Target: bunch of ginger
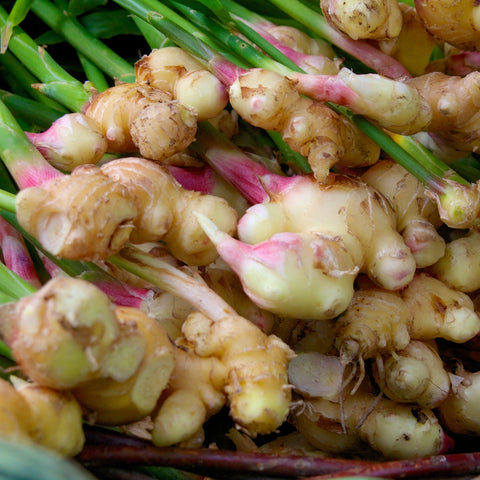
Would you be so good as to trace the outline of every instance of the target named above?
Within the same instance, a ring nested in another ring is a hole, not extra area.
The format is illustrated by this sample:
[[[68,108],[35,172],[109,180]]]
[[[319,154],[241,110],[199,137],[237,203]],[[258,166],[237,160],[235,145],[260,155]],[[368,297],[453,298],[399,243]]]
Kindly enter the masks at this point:
[[[253,438],[276,431],[286,421],[311,445],[323,452],[353,454],[369,449],[385,458],[409,458],[447,452],[454,434],[480,436],[480,418],[477,412],[478,365],[457,347],[474,341],[480,331],[477,296],[480,241],[477,228],[480,199],[477,189],[472,194],[472,220],[459,225],[448,224],[434,194],[382,151],[348,119],[330,109],[324,101],[338,101],[391,134],[427,136],[443,156],[477,151],[479,75],[475,70],[464,75],[435,71],[428,58],[436,43],[447,42],[457,49],[476,48],[476,36],[443,37],[429,17],[444,8],[418,0],[416,9],[396,2],[341,2],[322,0],[320,5],[332,27],[353,39],[367,39],[404,65],[409,74],[395,79],[376,74],[358,75],[343,67],[334,73],[282,75],[262,68],[241,72],[228,84],[178,47],[159,48],[137,62],[135,83],[121,83],[93,96],[83,113],[101,141],[94,158],[55,178],[20,190],[16,202],[18,221],[51,254],[72,260],[91,261],[126,282],[190,304],[181,314],[121,306],[88,281],[55,276],[35,293],[10,306],[0,331],[22,373],[0,384],[12,416],[3,434],[38,442],[72,456],[83,446],[82,422],[121,426],[130,431],[140,421],[155,445],[202,446],[204,422],[226,406],[237,428]],[[242,126],[237,117],[259,130],[277,131],[291,148],[306,157],[313,173],[258,167],[265,159],[252,155],[244,162],[235,149],[227,152],[204,140],[201,126],[206,122],[233,141],[241,141]],[[221,194],[198,184],[191,188],[184,183],[188,173],[211,167],[224,178]],[[59,409],[72,429],[52,440],[46,423],[52,409]],[[421,39],[425,48],[406,56],[412,38]],[[153,256],[151,247],[168,251],[170,263]],[[105,160],[98,149],[116,156]],[[464,8],[462,20],[472,14],[472,9]],[[134,275],[121,267],[126,259]],[[21,420],[18,411],[30,412]]]

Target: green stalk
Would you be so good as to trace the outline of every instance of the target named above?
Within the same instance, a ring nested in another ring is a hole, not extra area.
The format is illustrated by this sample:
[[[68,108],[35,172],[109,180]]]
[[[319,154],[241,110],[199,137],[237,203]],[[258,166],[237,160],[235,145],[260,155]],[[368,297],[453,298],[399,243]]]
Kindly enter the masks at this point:
[[[310,8],[299,0],[268,0],[285,13],[305,26],[318,35],[356,58],[375,71],[390,78],[398,78],[410,76],[409,72],[404,68],[402,64],[369,43],[361,40],[352,40],[347,36],[342,34],[329,25],[327,21],[321,13]]]
[[[304,156],[290,148],[283,139],[281,134],[278,132],[269,130],[268,133],[270,137],[273,141],[287,164],[294,165],[298,167],[302,173],[311,173],[312,171],[311,167],[307,160]]]
[[[153,26],[179,46],[206,64],[219,54],[236,64],[239,60],[224,48],[216,41],[197,28],[195,25],[184,18],[162,3],[155,0],[113,0],[118,4],[129,11]]]
[[[171,0],[170,3],[174,4],[177,8],[195,22],[198,26],[214,36],[221,44],[225,45],[238,56],[248,61],[251,66],[255,67],[268,69],[279,73],[285,75],[293,71],[298,71],[298,67],[279,51],[267,42],[253,30],[241,21],[242,33],[246,33],[261,49],[265,48],[270,53],[275,54],[278,61],[271,58],[264,54],[241,38],[231,32],[231,30],[224,27],[201,12],[181,3]]]
[[[83,84],[71,75],[51,57],[47,51],[39,46],[33,39],[17,26],[13,30],[9,43],[9,49],[31,73],[43,83],[54,82],[68,86],[70,92],[68,96],[62,95],[53,98],[70,110],[73,111],[80,111],[90,97]],[[8,16],[5,10],[0,5],[0,29],[5,26]],[[52,94],[56,94],[53,89]]]
[[[76,51],[87,79],[93,85],[95,89],[99,92],[103,91],[109,88],[109,85],[103,73],[91,60],[86,57],[80,52]]]
[[[16,195],[12,193],[2,190],[0,190],[0,208],[9,212],[15,212],[16,208]]]
[[[437,157],[419,142],[411,137],[394,134],[390,134],[390,137],[399,145],[420,163],[434,174],[440,177],[444,176],[447,172],[451,172],[452,168]],[[454,181],[467,185],[470,183],[459,175],[449,175],[449,178]]]
[[[169,46],[174,46],[175,44],[173,41],[163,34],[160,31],[144,20],[136,15],[133,15],[133,20],[136,25],[147,42],[151,49],[161,48]]]
[[[477,158],[472,154],[457,160],[456,160],[449,164],[457,173],[467,180],[471,182],[477,182],[480,178],[480,165]]]
[[[135,78],[133,66],[106,46],[99,40],[92,35],[80,24],[76,18],[70,16],[58,8],[48,0],[34,0],[31,8],[34,13],[48,25],[51,29],[64,38],[78,51],[80,52],[91,61],[99,68],[113,78],[127,82],[133,82]]]
[[[31,86],[40,82],[8,49],[6,52],[0,55],[0,62],[5,68],[11,78],[11,82],[8,77],[6,77],[7,83],[9,83],[12,90],[15,89],[15,93],[33,98],[35,100],[55,109],[61,110],[65,113],[68,113],[68,110],[58,102],[46,96],[33,87]]]
[[[358,128],[367,135],[374,141],[389,155],[410,173],[423,183],[436,192],[444,192],[446,185],[442,178],[419,162],[407,151],[391,139],[389,135],[369,122],[369,121],[358,115],[348,115]]]
[[[0,98],[14,115],[17,118],[22,118],[28,121],[30,124],[35,125],[43,129],[48,128],[52,123],[66,112],[64,111],[49,107],[43,103],[0,89]]]
[[[59,171],[49,164],[29,140],[11,112],[6,106],[4,102],[0,100],[0,156],[8,170],[20,189],[37,184],[41,181],[56,177],[62,174]]]
[[[3,28],[1,33],[0,44],[0,53],[3,54],[7,50],[9,41],[11,37],[13,31],[13,27],[17,26],[24,20],[30,9],[33,0],[16,0],[9,14],[7,19],[6,24]]]
[[[0,283],[2,291],[11,297],[18,299],[31,294],[38,290],[9,269],[0,261]]]

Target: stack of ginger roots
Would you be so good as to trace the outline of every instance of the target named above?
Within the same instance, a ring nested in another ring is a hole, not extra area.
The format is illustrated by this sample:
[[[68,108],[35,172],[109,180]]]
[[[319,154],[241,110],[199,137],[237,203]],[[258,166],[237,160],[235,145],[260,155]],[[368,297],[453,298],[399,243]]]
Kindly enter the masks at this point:
[[[230,436],[239,448],[262,449],[273,452],[327,455],[375,455],[384,459],[414,458],[451,451],[455,436],[480,436],[480,372],[478,356],[480,270],[479,193],[475,184],[466,193],[472,213],[452,218],[436,194],[404,169],[346,118],[329,107],[311,76],[329,81],[331,93],[338,89],[347,106],[393,136],[410,135],[426,143],[445,161],[461,158],[479,149],[480,76],[473,63],[460,62],[477,49],[480,33],[473,28],[476,6],[462,5],[455,17],[456,27],[441,29],[434,17],[450,18],[445,2],[418,1],[416,8],[390,1],[382,26],[361,20],[368,12],[361,3],[321,0],[321,7],[331,27],[354,39],[366,39],[403,65],[410,75],[394,79],[378,74],[354,74],[323,44],[323,70],[285,76],[259,67],[242,72],[229,84],[222,83],[205,65],[178,47],[159,47],[135,64],[136,82],[118,84],[93,95],[83,112],[68,113],[50,127],[66,134],[54,146],[47,142],[54,135],[28,134],[29,139],[61,175],[20,189],[15,198],[18,223],[54,256],[97,266],[81,278],[69,277],[42,256],[51,276],[30,295],[3,305],[1,335],[18,366],[2,383],[0,432],[7,437],[41,444],[70,457],[80,452],[85,441],[83,425],[117,426],[161,446],[199,447],[205,444],[205,422],[226,408],[235,427]],[[277,151],[268,142],[263,146],[254,140],[269,131],[277,132],[292,149],[307,158],[312,173],[301,172],[295,164],[279,161]],[[269,31],[295,49],[321,42],[290,26]],[[291,427],[270,444],[256,445],[255,440],[279,431],[287,424]],[[429,62],[434,45],[445,50],[443,61]]]

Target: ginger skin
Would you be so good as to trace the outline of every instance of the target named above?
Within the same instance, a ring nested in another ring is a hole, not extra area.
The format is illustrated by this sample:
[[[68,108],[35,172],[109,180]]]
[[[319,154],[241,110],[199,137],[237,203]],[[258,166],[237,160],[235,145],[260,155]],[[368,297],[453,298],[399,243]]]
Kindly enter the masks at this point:
[[[364,0],[360,1],[344,0],[321,0],[320,5],[323,13],[330,24],[347,35],[354,40],[361,39],[367,39],[378,40],[397,37],[401,32],[403,18],[398,4],[396,0]]]
[[[332,111],[326,104],[302,97],[289,80],[281,75],[272,71],[261,69],[251,69],[246,73],[239,76],[229,89],[230,102],[235,111],[246,121],[255,126],[280,132],[288,145],[294,150],[307,157],[314,174],[319,181],[323,181],[334,164],[347,167],[371,165],[377,161],[380,153],[379,147],[344,117]]]
[[[232,234],[236,231],[237,213],[223,198],[182,188],[166,168],[148,160],[134,157],[128,157],[110,161],[101,167],[103,173],[109,178],[126,188],[134,202],[139,213],[134,221],[135,228],[130,235],[131,243],[140,243],[156,241],[164,241],[169,251],[178,259],[190,265],[205,265],[215,260],[218,255],[213,245],[201,228],[193,214],[195,212],[202,212]]]
[[[216,413],[226,404],[227,398],[223,389],[227,381],[228,370],[225,364],[218,358],[214,356],[203,357],[195,353],[190,346],[184,344],[183,339],[179,339],[177,348],[175,348],[175,367],[167,387],[163,393],[153,417],[152,442],[158,446],[166,446],[173,445],[190,440],[201,430],[206,420]]]
[[[169,93],[145,84],[133,83],[120,83],[94,96],[85,111],[85,115],[94,120],[107,140],[107,151],[111,153],[127,153],[138,152],[144,157],[160,162],[177,153],[181,152],[193,142],[197,127],[197,118],[194,111],[173,100]]]
[[[426,29],[437,39],[450,44],[458,48],[466,50],[477,50],[480,46],[480,19],[479,14],[480,8],[478,4],[469,0],[457,0],[453,2],[449,0],[415,0],[415,7]]]
[[[179,47],[170,46],[151,50],[149,54],[144,56],[135,63],[135,73],[137,82],[144,83],[169,93],[173,98],[183,105],[192,109],[196,114],[198,121],[202,121],[213,118],[220,114],[228,104],[228,95],[225,88],[214,74],[210,72],[197,60]]]
[[[288,361],[294,355],[290,348],[277,337],[273,335],[266,336],[257,326],[240,316],[227,316],[214,321],[201,313],[196,312],[189,315],[183,325],[182,329],[186,344],[191,345],[199,357],[216,357],[221,361],[227,372],[227,379],[223,389],[226,395],[231,415],[238,427],[253,435],[271,433],[285,421],[289,412],[291,400],[291,391],[288,385],[287,368]]]
[[[29,378],[43,386],[59,389],[69,389],[97,375],[101,364],[119,335],[119,326],[114,313],[113,305],[107,295],[87,281],[66,277],[55,277],[35,293],[19,300],[14,306],[11,317],[4,319],[2,326],[2,335],[20,368]]]
[[[328,400],[321,397],[308,399],[304,409],[293,418],[297,428],[306,438],[319,448],[337,452],[339,447],[345,452],[359,452],[368,445],[389,460],[415,458],[442,453],[448,446],[448,440],[436,416],[431,410],[395,402],[385,397],[378,397],[369,389],[364,386],[354,394],[346,396],[342,403]]]
[[[459,76],[448,75],[441,72],[431,72],[406,80],[407,84],[416,88],[430,106],[432,113],[432,118],[429,124],[425,127],[426,131],[433,133],[450,146],[461,151],[477,151],[480,146],[479,123],[480,115],[479,111],[480,101],[480,72],[474,71],[463,77]]]
[[[118,252],[128,240],[134,228],[133,222],[138,213],[136,206],[129,197],[127,188],[113,181],[101,172],[100,168],[94,165],[83,165],[76,168],[71,174],[62,176],[43,183],[39,186],[25,188],[19,191],[16,197],[16,210],[19,223],[26,231],[37,239],[52,254],[72,260],[101,260]]]
[[[361,178],[374,188],[386,196],[392,205],[397,219],[397,229],[402,235],[406,244],[412,252],[418,268],[423,268],[433,264],[445,254],[445,241],[436,230],[442,223],[435,203],[426,193],[424,185],[393,160],[380,160],[363,174]]]
[[[83,408],[92,415],[97,423],[109,425],[122,425],[143,419],[153,411],[162,392],[166,388],[175,365],[175,358],[173,345],[160,323],[140,310],[132,307],[116,307],[115,314],[121,327],[120,338],[109,353],[96,377],[77,386],[73,391]],[[131,338],[140,337],[141,342],[132,342]]]

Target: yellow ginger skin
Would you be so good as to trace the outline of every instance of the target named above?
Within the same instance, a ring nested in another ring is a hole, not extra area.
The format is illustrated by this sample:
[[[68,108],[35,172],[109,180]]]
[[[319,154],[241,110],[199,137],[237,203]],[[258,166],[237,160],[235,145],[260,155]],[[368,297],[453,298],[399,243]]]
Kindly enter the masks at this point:
[[[371,289],[359,289],[355,291],[352,301],[347,309],[338,319],[334,326],[334,342],[344,363],[357,359],[365,359],[374,357],[378,353],[387,353],[405,348],[410,340],[409,329],[411,321],[411,314],[407,307],[397,293],[373,288]]]
[[[82,406],[91,414],[93,419],[99,424],[116,425],[126,424],[143,419],[153,411],[162,392],[166,388],[175,365],[174,347],[163,327],[154,319],[138,309],[130,307],[116,307],[115,313],[120,325],[125,327],[123,334],[127,339],[134,335],[140,336],[143,342],[139,345],[134,343],[133,348],[123,348],[120,342],[118,349],[112,348],[109,359],[109,369],[104,368],[96,378],[83,383],[73,390],[75,396]]]
[[[480,330],[480,318],[475,311],[473,302],[467,294],[449,287],[441,281],[425,273],[419,273],[402,292],[402,297],[409,310],[414,313],[415,320],[411,323],[410,334],[412,338],[421,339],[443,338],[456,343],[463,343],[477,335]]]
[[[450,377],[444,366],[435,343],[412,340],[404,349],[382,356],[381,361],[373,364],[374,376],[383,393],[392,400],[402,403],[414,403],[424,408],[430,409],[438,407],[447,397],[450,391]]]
[[[298,179],[296,184],[270,194],[271,201],[250,207],[238,223],[238,237],[244,242],[254,244],[263,241],[280,232],[312,232],[328,238],[342,246],[345,251],[344,258],[350,257],[357,269],[368,274],[375,282],[388,289],[402,289],[413,277],[416,265],[413,255],[396,229],[395,213],[385,197],[359,179],[342,175],[330,174],[327,183],[320,185],[311,178],[306,176]]]
[[[427,30],[438,39],[464,50],[476,50],[480,48],[480,7],[477,3],[470,0],[457,0],[453,2],[450,0],[415,0],[415,6],[418,13]]]
[[[473,372],[462,370],[456,373],[456,378],[459,383],[452,387],[450,394],[446,400],[439,405],[439,417],[447,429],[453,433],[467,435],[474,435],[476,436],[480,434],[480,372]]]
[[[425,73],[427,68],[430,63],[431,54],[436,44],[436,40],[425,28],[419,17],[415,8],[399,1],[398,6],[401,10],[403,19],[402,24],[402,28],[398,36],[390,39],[384,39],[379,41],[379,48],[385,53],[398,60],[414,77]],[[415,48],[411,47],[415,44]]]
[[[80,453],[85,442],[85,436],[83,428],[83,413],[79,404],[71,392],[67,391],[60,391],[34,383],[25,381],[17,377],[10,377],[15,388],[25,400],[28,405],[30,413],[31,435],[33,441],[64,456],[72,457]]]
[[[442,224],[436,204],[426,193],[424,185],[394,160],[381,160],[367,170],[362,176],[363,180],[387,197],[394,209],[397,220],[397,229],[401,234],[414,257],[418,268],[424,268],[434,263],[445,254],[445,239],[436,231]]]
[[[336,453],[340,451],[354,453],[365,450],[365,444],[382,454],[384,458],[395,460],[423,457],[440,453],[444,446],[444,434],[438,419],[431,410],[395,402],[385,397],[379,397],[364,387],[352,395],[346,395],[342,402],[330,401],[320,397],[308,399],[304,408],[294,417],[295,426],[304,437],[319,448]]]
[[[354,40],[363,39],[369,39],[378,40],[388,38],[395,38],[400,34],[403,18],[400,9],[396,0],[364,0],[360,1],[352,0],[321,0],[320,5],[323,13],[330,24],[347,35]]]
[[[371,165],[379,159],[380,148],[342,115],[337,114],[323,103],[301,96],[291,81],[276,72],[256,68],[238,76],[229,89],[230,102],[235,111],[246,121],[255,126],[280,132],[289,146],[306,157],[317,179],[322,182],[327,176],[329,169],[334,165],[349,167]]]
[[[480,72],[474,71],[463,77],[445,74],[441,72],[431,72],[406,80],[407,84],[416,88],[429,105],[432,111],[432,118],[430,122],[424,129],[429,132],[434,132],[448,145],[458,150],[465,151],[477,151],[480,145],[479,130],[478,126],[480,115],[479,111],[480,101]]]
[[[19,191],[16,197],[16,210],[19,223],[27,232],[33,236],[51,253],[57,256],[74,260],[101,260],[118,252],[127,242],[134,227],[133,222],[138,212],[133,200],[129,198],[128,190],[122,185],[110,179],[95,165],[83,165],[78,167],[70,174],[45,182],[39,186],[25,188]]]
[[[85,111],[85,115],[94,120],[108,141],[107,151],[111,153],[122,153],[139,152],[141,156],[160,162],[175,154],[184,151],[195,138],[197,126],[197,118],[195,112],[189,108],[172,99],[169,93],[145,84],[133,83],[120,83],[94,96]]]
[[[16,305],[11,317],[2,326],[2,333],[22,371],[32,380],[44,386],[60,389],[69,389],[97,375],[103,360],[118,337],[119,327],[111,301],[102,291],[87,281],[66,277],[57,277],[52,279],[35,293],[19,300]]]
[[[451,287],[466,293],[470,293],[474,292],[480,288],[480,233],[475,229],[471,229],[465,235],[453,239],[447,243],[445,250],[445,254],[435,263],[428,268],[428,273],[437,278]]]
[[[0,437],[16,442],[32,442],[32,422],[33,416],[28,402],[15,388],[11,383],[0,377],[0,411],[1,415],[0,419]]]
[[[223,389],[226,383],[228,374],[227,368],[221,360],[214,356],[202,357],[194,352],[179,339],[177,348],[175,350],[175,367],[168,385],[159,402],[158,409],[153,416],[152,442],[158,446],[169,446],[187,441],[194,437],[208,418],[219,411],[226,403],[227,398]]]
[[[135,228],[130,235],[130,242],[135,243],[161,241],[165,242],[167,248],[176,258],[190,265],[207,265],[219,257],[214,246],[203,231],[193,213],[202,212],[232,234],[236,231],[237,213],[223,198],[184,189],[165,168],[151,161],[141,158],[129,157],[110,161],[101,167],[103,173],[109,178],[126,188],[139,213],[134,221]]]
[[[266,335],[256,326],[241,316],[226,316],[215,321],[196,311],[187,317],[182,328],[186,343],[191,345],[196,353],[202,357],[217,357],[227,369],[227,379],[224,389],[231,415],[237,426],[252,436],[274,432],[286,419],[291,405],[291,389],[288,384],[287,363],[295,355],[288,346],[274,335]]]
[[[228,104],[228,96],[224,87],[215,75],[211,73],[197,60],[179,47],[169,46],[151,50],[149,54],[144,56],[135,63],[135,74],[138,83],[144,83],[167,92],[182,105],[192,108],[195,112],[199,121],[210,119],[219,115]]]

